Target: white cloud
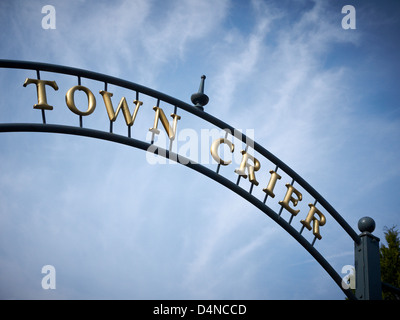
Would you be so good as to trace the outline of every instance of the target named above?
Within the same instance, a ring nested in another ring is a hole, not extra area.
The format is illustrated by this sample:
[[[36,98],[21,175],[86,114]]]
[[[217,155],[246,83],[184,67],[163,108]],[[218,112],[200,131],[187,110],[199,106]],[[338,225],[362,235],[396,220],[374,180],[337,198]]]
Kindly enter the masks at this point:
[[[397,158],[398,125],[396,121],[366,115],[361,119],[353,113],[358,97],[352,96],[354,74],[347,66],[324,66],[325,56],[335,50],[335,44],[361,44],[360,32],[350,34],[343,31],[321,1],[304,11],[297,12],[293,21],[284,16],[291,9],[278,7],[278,2],[252,1],[248,25],[227,19],[235,8],[235,3],[227,1],[176,1],[172,2],[120,1],[116,3],[103,2],[93,5],[83,2],[56,2],[57,30],[45,31],[40,28],[41,13],[31,1],[15,19],[11,32],[17,39],[12,45],[16,58],[57,63],[98,71],[148,84],[171,81],[168,71],[175,70],[191,78],[192,67],[208,69],[210,112],[236,127],[255,129],[255,140],[270,150],[311,182],[316,181],[332,194],[347,209],[345,200],[338,196],[351,194],[359,202],[398,173]],[[301,255],[300,262],[290,260],[301,247],[267,217],[254,217],[259,212],[235,194],[227,197],[218,184],[179,166],[148,166],[143,153],[118,146],[68,137],[64,139],[29,139],[30,157],[26,159],[23,147],[14,149],[13,155],[2,154],[1,197],[0,206],[4,240],[14,239],[0,264],[7,266],[7,274],[16,275],[25,261],[35,262],[40,267],[45,257],[53,256],[65,270],[71,286],[68,296],[89,297],[97,290],[115,297],[118,286],[126,297],[175,297],[214,298],[240,296],[239,289],[256,298],[263,296],[260,283],[273,283],[281,289],[280,280],[290,283],[287,275],[277,276],[273,272],[288,271],[279,264],[290,261],[295,275],[309,272],[297,267],[307,262]],[[174,77],[173,85],[183,95],[186,78]],[[26,274],[18,286],[21,291],[27,282],[34,289],[37,283]],[[342,257],[332,247],[321,245],[331,259]],[[371,168],[385,170],[372,179],[368,173]],[[330,220],[324,228],[324,242],[330,235]],[[354,169],[360,179],[346,180]],[[374,147],[381,151],[378,156],[370,155]],[[13,254],[20,258],[7,263]],[[55,204],[59,207],[56,214],[51,210]],[[72,256],[80,258],[82,263],[71,260]],[[344,160],[351,157],[351,168]],[[37,258],[24,260],[33,254]],[[268,273],[261,269],[270,266]]]
[[[226,13],[227,1],[200,1],[187,0],[183,1],[174,1],[169,3],[171,6],[166,10],[158,13],[156,17],[149,17],[150,20],[146,27],[146,32],[142,40],[147,56],[153,61],[157,63],[170,63],[178,57],[184,59],[188,44],[194,40],[198,40],[196,46],[202,46],[202,39],[218,28]]]
[[[249,34],[243,35],[236,30],[227,30],[225,41],[214,48],[215,63],[218,67],[213,75],[215,84],[212,89],[210,103],[218,107],[215,114],[230,118],[229,124],[255,129],[255,139],[274,153],[290,165],[299,163],[296,169],[316,168],[331,156],[337,149],[342,126],[347,125],[350,99],[344,101],[344,97],[350,97],[349,76],[350,70],[342,67],[326,69],[323,62],[324,56],[334,49],[335,43],[348,43],[357,44],[360,38],[358,34],[350,36],[337,27],[337,21],[325,11],[326,4],[318,2],[309,10],[293,17],[293,21],[289,24],[283,8],[278,8],[277,4],[252,1],[255,18]]]
[[[16,13],[16,18],[12,28],[12,33],[19,36],[20,53],[25,59],[52,62],[84,68],[88,68],[119,76],[127,68],[135,70],[135,77],[139,79],[150,75],[155,78],[164,64],[179,60],[185,59],[188,45],[197,40],[201,47],[201,41],[218,27],[224,18],[227,8],[227,1],[178,1],[160,2],[137,0],[113,2],[101,1],[94,6],[86,2],[71,3],[59,2],[54,3],[57,24],[55,30],[41,30],[41,7],[32,2],[26,3],[18,9],[13,7]],[[22,50],[22,46],[31,48],[27,53]]]

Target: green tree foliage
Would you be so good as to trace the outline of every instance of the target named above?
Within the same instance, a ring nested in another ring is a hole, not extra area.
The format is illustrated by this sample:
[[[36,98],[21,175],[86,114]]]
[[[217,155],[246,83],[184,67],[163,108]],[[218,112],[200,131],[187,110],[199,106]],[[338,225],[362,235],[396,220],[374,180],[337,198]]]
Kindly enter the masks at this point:
[[[381,277],[382,282],[387,283],[395,287],[400,288],[400,246],[399,231],[397,231],[395,225],[391,228],[385,227],[385,238],[388,246],[381,244],[380,251]],[[391,292],[383,291],[383,300],[399,300],[400,296]]]

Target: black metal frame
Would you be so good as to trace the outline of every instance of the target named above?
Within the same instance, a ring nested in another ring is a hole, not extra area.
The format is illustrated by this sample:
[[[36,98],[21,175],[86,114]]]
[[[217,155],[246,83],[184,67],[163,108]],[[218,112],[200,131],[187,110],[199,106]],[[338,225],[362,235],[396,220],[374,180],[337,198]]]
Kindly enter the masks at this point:
[[[218,182],[242,197],[263,212],[278,224],[294,238],[314,257],[346,295],[350,299],[356,298],[351,289],[344,289],[342,285],[342,278],[316,249],[314,245],[315,238],[312,244],[301,235],[302,230],[298,231],[288,222],[263,202],[239,186],[239,181],[235,183],[219,174],[219,167],[216,172],[202,165],[170,151],[157,147],[155,153],[184,165]],[[182,101],[162,93],[135,83],[102,74],[80,69],[43,63],[7,60],[0,60],[0,67],[4,68],[25,69],[36,70],[38,75],[40,71],[52,72],[77,76],[79,83],[81,78],[96,80],[104,83],[105,87],[110,84],[129,89],[167,103],[184,110],[230,133],[235,132],[234,128],[221,120],[197,108]],[[141,149],[145,151],[150,150],[154,145],[133,138],[107,132],[79,127],[75,127],[62,125],[46,124],[43,116],[43,124],[23,123],[8,123],[0,124],[0,132],[44,132],[77,135],[110,141]],[[360,236],[354,230],[322,196],[291,168],[255,141],[242,134],[239,138],[244,143],[252,146],[254,150],[276,165],[276,168],[282,170],[293,179],[292,185],[295,181],[314,198],[316,203],[322,206],[339,224],[357,245],[361,242]]]

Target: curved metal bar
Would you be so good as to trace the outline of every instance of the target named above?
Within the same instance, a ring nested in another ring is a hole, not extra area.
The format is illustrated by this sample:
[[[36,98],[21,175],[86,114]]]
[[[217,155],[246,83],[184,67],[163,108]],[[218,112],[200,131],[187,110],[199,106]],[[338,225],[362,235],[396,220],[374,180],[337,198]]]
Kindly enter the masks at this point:
[[[65,74],[96,80],[106,84],[111,84],[144,94],[178,107],[222,129],[232,133],[236,130],[226,123],[205,112],[182,101],[162,93],[135,83],[106,75],[81,69],[50,64],[25,61],[0,60],[0,67],[7,68],[27,69]],[[350,299],[356,298],[351,291],[343,289],[341,285],[342,279],[330,265],[308,241],[288,223],[266,205],[236,184],[211,170],[182,156],[157,147],[156,153],[171,159],[205,175],[230,189],[251,203],[270,217],[296,239],[323,267]],[[153,145],[138,140],[101,131],[88,129],[57,125],[19,124],[1,124],[0,132],[26,131],[35,132],[48,132],[78,135],[96,138],[115,142],[146,150]],[[300,176],[282,161],[256,142],[242,134],[235,137],[247,145],[251,145],[254,150],[272,162],[306,190],[334,218],[356,243],[360,243],[360,237],[330,204]]]
[[[107,83],[133,90],[163,101],[180,108],[224,130],[228,130],[231,132],[235,132],[234,128],[223,121],[189,104],[160,92],[135,83],[106,75],[81,69],[51,64],[25,61],[5,60],[0,59],[0,67],[7,68],[27,69],[44,71],[72,75],[82,77]],[[240,138],[244,143],[253,145],[256,151],[272,162],[290,176],[323,206],[356,243],[360,244],[360,238],[354,230],[332,206],[310,185],[298,174],[282,161],[256,142],[242,134]]]
[[[153,152],[168,159],[171,159],[200,173],[210,178],[226,187],[248,201],[268,216],[278,224],[294,238],[316,259],[342,290],[349,299],[355,299],[354,294],[348,289],[344,289],[341,285],[342,278],[340,276],[317,250],[286,221],[280,218],[280,216],[261,201],[231,181],[206,167],[187,158],[162,148],[157,147]],[[65,134],[76,135],[100,139],[109,141],[137,148],[146,151],[150,149],[154,149],[154,145],[139,140],[116,134],[92,129],[61,125],[25,123],[14,123],[10,124],[0,124],[0,132],[41,132]]]

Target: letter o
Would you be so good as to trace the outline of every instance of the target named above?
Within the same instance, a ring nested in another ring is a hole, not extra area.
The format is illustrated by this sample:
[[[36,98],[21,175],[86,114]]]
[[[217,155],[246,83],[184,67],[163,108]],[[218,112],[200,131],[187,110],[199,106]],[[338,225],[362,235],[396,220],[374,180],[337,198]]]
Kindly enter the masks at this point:
[[[67,91],[66,96],[66,103],[69,109],[76,114],[82,116],[86,116],[91,114],[95,110],[96,104],[96,100],[92,92],[86,87],[79,85],[72,87]],[[88,98],[88,109],[85,111],[81,111],[76,107],[74,99],[74,95],[76,90],[84,91],[86,94]]]

